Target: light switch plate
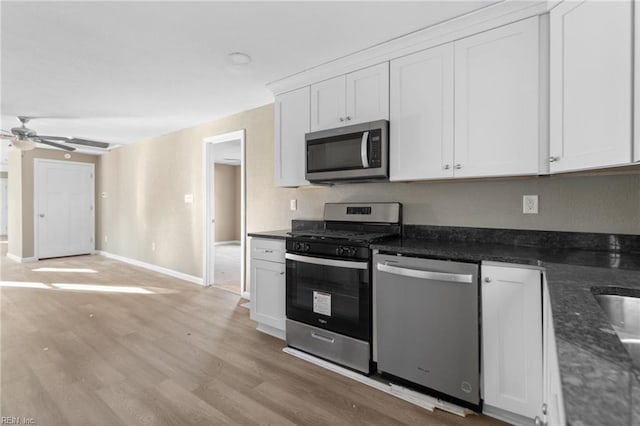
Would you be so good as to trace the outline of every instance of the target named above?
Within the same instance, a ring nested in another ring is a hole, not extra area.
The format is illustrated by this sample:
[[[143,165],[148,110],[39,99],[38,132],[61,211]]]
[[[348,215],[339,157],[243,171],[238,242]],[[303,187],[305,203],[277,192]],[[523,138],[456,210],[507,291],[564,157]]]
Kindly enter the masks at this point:
[[[192,203],[193,203],[194,197],[193,199],[193,194],[185,194],[184,197],[184,202],[189,204]]]
[[[290,210],[292,211],[296,211],[297,209],[297,199],[291,199],[290,202]]]
[[[538,195],[523,195],[523,214],[538,214]]]

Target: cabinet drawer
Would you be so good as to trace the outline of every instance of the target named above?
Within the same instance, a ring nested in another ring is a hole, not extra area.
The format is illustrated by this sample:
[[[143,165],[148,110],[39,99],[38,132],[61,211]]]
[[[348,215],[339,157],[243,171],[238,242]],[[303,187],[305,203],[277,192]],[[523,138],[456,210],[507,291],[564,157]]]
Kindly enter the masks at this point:
[[[279,240],[267,239],[253,238],[251,244],[251,258],[281,263],[285,263],[285,240]]]

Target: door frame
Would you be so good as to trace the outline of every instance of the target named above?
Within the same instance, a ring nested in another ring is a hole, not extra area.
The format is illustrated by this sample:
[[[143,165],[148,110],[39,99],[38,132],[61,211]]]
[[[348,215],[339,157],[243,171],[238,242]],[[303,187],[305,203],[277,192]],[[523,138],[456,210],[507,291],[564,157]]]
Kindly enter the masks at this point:
[[[93,247],[90,253],[95,254],[95,224],[96,220],[95,184],[96,180],[95,175],[95,164],[89,162],[67,161],[39,158],[34,159],[33,174],[33,214],[32,218],[33,222],[33,259],[39,260],[39,223],[38,218],[40,189],[38,184],[39,180],[40,166],[46,163],[51,163],[60,165],[89,166],[91,170],[91,177],[93,181],[93,185],[91,185],[92,214],[91,217],[91,231]]]
[[[214,144],[240,140],[241,152],[241,209],[240,213],[241,219],[241,234],[240,238],[241,250],[240,292],[243,298],[249,299],[251,294],[247,291],[246,280],[246,180],[245,129],[235,131],[203,138],[203,229],[204,233],[203,244],[203,286],[210,286],[213,279],[211,272],[214,260],[212,230],[215,211],[213,192],[214,188],[213,181],[214,177],[213,158]]]

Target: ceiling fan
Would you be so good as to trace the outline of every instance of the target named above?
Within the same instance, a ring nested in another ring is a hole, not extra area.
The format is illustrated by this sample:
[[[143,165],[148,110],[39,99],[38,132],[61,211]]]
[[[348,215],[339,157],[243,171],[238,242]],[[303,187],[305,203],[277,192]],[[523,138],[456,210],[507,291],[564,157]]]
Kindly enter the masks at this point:
[[[110,147],[110,143],[101,142],[87,139],[71,137],[55,136],[40,136],[33,130],[26,127],[31,118],[23,116],[18,116],[17,119],[21,122],[21,126],[12,128],[10,132],[4,130],[0,130],[0,138],[9,140],[13,146],[20,150],[27,151],[35,148],[35,144],[39,143],[47,145],[67,151],[74,151],[77,149],[66,144],[82,145],[96,148],[107,149]]]

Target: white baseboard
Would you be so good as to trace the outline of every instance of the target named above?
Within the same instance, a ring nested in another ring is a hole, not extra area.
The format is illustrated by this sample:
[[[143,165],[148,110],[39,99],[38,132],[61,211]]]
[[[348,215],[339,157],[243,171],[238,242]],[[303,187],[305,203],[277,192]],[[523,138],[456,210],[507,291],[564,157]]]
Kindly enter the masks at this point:
[[[97,250],[96,254],[112,259],[154,271],[166,275],[183,280],[200,285],[204,285],[202,278],[177,271],[167,268],[141,261],[114,254],[108,252]]]
[[[13,254],[9,253],[6,254],[7,258],[13,261],[21,263],[29,263],[37,261],[38,260],[34,257],[23,258]]]

